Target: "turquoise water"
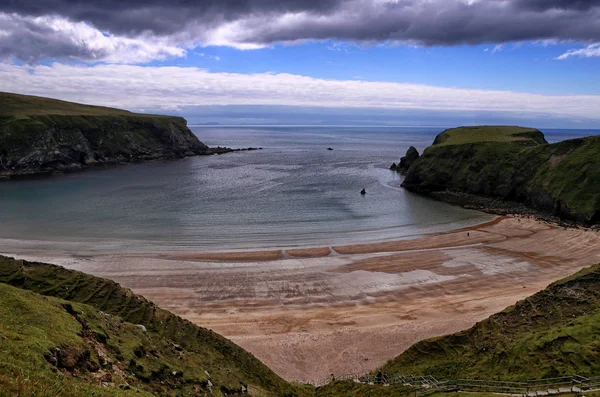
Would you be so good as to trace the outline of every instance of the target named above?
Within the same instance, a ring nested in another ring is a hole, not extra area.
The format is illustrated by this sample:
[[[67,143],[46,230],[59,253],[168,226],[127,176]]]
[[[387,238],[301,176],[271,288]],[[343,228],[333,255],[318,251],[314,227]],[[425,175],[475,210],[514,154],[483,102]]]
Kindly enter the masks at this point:
[[[124,250],[181,250],[251,248],[336,244],[353,241],[373,241],[409,237],[477,223],[489,219],[488,215],[455,207],[414,195],[400,188],[401,176],[387,169],[392,162],[396,162],[411,144],[420,151],[431,143],[440,128],[290,127],[211,127],[192,127],[202,141],[212,146],[263,147],[263,150],[112,167],[44,179],[4,182],[0,184],[0,238],[57,242],[72,241]],[[576,131],[545,131],[548,139],[554,141],[591,133]],[[358,194],[363,187],[368,191],[364,197]]]

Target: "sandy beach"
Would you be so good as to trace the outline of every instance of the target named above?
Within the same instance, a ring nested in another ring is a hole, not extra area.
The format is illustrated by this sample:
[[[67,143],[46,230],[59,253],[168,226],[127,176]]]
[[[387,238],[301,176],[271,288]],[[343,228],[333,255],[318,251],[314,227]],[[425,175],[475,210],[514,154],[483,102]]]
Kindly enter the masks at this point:
[[[584,229],[567,229],[528,218],[500,217],[493,221],[473,227],[409,240],[339,246],[208,253],[126,254],[49,258],[42,253],[19,257],[44,260],[114,280],[152,300],[160,306],[226,336],[251,352],[287,380],[315,382],[332,374],[359,373],[371,370],[399,354],[418,340],[461,330],[544,288],[552,282],[600,261],[600,232]]]

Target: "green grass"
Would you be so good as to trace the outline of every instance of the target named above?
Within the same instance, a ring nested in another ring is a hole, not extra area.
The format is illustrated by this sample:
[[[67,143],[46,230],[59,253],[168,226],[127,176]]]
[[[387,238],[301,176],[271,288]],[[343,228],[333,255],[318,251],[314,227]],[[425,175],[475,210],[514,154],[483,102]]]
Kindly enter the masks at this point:
[[[135,114],[128,111],[106,107],[86,105],[49,98],[0,92],[0,116],[10,116],[20,118],[30,116],[53,115],[85,115],[89,116],[108,115],[121,115],[130,116]]]
[[[52,99],[5,93],[0,93],[0,177],[4,178],[78,170],[91,165],[135,162],[147,160],[179,158],[192,155],[207,154],[208,148],[188,129],[186,120],[180,117],[139,114],[117,109],[79,104]]]
[[[588,225],[600,222],[600,140],[599,136],[569,140],[549,145],[538,130],[524,131],[516,127],[463,127],[446,131],[438,135],[434,142],[410,168],[403,183],[404,187],[418,192],[427,193],[451,189],[471,194],[492,197],[523,203],[537,210]],[[499,129],[505,134],[496,134]]]
[[[525,187],[524,195],[531,197],[540,204],[561,212],[569,218],[580,218],[587,219],[589,223],[600,223],[600,136],[585,138],[568,140],[550,145],[544,145],[527,149],[519,154],[519,160],[516,164],[518,175],[521,179],[517,179],[517,183],[524,183]],[[525,172],[532,164],[537,164],[534,174]]]
[[[449,129],[441,133],[435,138],[434,145],[444,146],[451,145],[458,145],[470,143],[485,142],[511,142],[526,146],[547,143],[544,138],[542,133],[538,129],[514,126],[468,126]]]
[[[596,265],[573,276],[557,282],[540,292],[475,325],[471,329],[450,335],[423,341],[414,345],[401,355],[384,366],[383,371],[396,374],[431,375],[439,379],[471,378],[509,380],[523,380],[576,374],[587,376],[600,375],[600,265]]]
[[[254,395],[271,396],[297,396],[310,395],[310,391],[288,384],[250,354],[214,332],[197,326],[157,307],[153,303],[110,281],[52,265],[15,260],[11,258],[0,257],[0,286],[2,326],[0,334],[9,338],[1,338],[0,361],[0,390],[12,390],[19,385],[12,381],[20,373],[26,387],[33,387],[54,389],[70,382],[76,389],[94,382],[99,367],[111,372],[117,380],[115,385],[127,383],[133,387],[157,395],[195,395],[195,390],[207,391],[208,379],[214,384],[214,396],[238,392],[242,386],[250,387]],[[72,356],[85,358],[83,368],[76,367],[77,377],[66,376],[74,370],[54,370],[43,356],[58,347],[62,351],[67,348],[72,350]],[[103,368],[99,351],[103,351],[120,371]],[[77,318],[66,311],[61,303],[72,302]],[[71,390],[68,395],[91,395],[84,391],[76,393]],[[145,334],[136,324],[142,324],[148,329]],[[6,343],[10,343],[11,349],[3,348]],[[5,353],[15,357],[1,357]],[[21,303],[25,296],[27,305]]]
[[[389,397],[410,396],[414,396],[414,388],[402,386],[394,386],[368,385],[356,383],[352,381],[335,381],[317,389],[315,395],[317,397]]]
[[[438,393],[427,394],[426,397],[498,397],[503,394],[492,393],[488,392],[436,392]],[[577,397],[583,395],[587,397],[600,397],[600,392],[591,392],[587,391],[583,394],[569,393],[560,394],[561,397]]]
[[[126,396],[130,395],[145,396],[150,394],[136,388],[129,390],[121,390],[118,386],[127,382],[121,377],[115,377],[116,385],[109,389],[102,387],[97,383],[81,377],[75,377],[60,371],[49,365],[44,356],[56,348],[77,352],[86,350],[86,343],[81,335],[82,329],[81,324],[62,307],[63,301],[52,298],[47,298],[31,292],[22,290],[0,283],[0,395],[70,396],[83,395],[110,396]],[[82,306],[76,306],[80,311]],[[97,359],[90,356],[90,360]]]

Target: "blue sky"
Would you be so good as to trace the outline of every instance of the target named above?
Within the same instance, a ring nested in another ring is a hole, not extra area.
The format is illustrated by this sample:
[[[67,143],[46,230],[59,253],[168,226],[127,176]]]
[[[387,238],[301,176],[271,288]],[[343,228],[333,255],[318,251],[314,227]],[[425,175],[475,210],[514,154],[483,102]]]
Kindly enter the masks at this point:
[[[236,0],[189,2],[182,0],[110,0],[82,3],[75,0],[32,0],[26,3],[2,1],[0,8],[0,90],[124,108],[134,111],[179,114],[193,123],[211,122],[280,124],[291,123],[383,124],[451,126],[457,124],[501,123],[563,128],[600,128],[600,2],[553,0]]]
[[[291,45],[278,44],[267,48],[248,51],[225,47],[210,47],[195,49],[183,59],[172,59],[161,62],[153,62],[149,65],[198,66],[216,72],[239,73],[289,73],[327,79],[405,82],[451,87],[520,91],[545,94],[577,94],[600,95],[600,57],[556,59],[561,55],[577,46],[572,43],[554,44],[550,45],[530,42],[497,46],[484,44],[475,46],[437,47],[424,47],[386,44],[376,45],[355,44],[351,42],[328,41]]]

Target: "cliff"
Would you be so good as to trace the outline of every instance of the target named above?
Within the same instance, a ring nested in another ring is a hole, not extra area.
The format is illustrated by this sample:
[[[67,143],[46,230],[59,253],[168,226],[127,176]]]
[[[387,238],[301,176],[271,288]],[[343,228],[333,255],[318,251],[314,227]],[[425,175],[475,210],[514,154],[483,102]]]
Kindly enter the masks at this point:
[[[252,355],[218,334],[200,327],[157,307],[153,303],[110,281],[53,265],[17,260],[0,256],[0,395],[72,396],[157,395],[209,395],[304,396],[305,392],[285,382]]]
[[[227,149],[214,150],[207,147],[188,128],[185,119],[177,117],[136,114],[123,110],[72,103],[52,99],[5,93],[0,93],[0,177],[8,178],[17,176],[54,173],[80,169],[94,165],[136,162],[157,159],[170,159],[227,151]]]
[[[516,127],[484,126],[480,127],[462,127],[445,131],[438,135],[435,140],[411,166],[402,185],[409,190],[442,198],[456,198],[456,192],[475,196],[495,198],[508,203],[522,204],[536,211],[587,225],[592,225],[600,222],[600,137],[596,136],[548,144],[539,130]],[[457,201],[463,205],[478,201],[462,195]],[[513,211],[519,212],[516,206]]]
[[[578,374],[584,376],[597,376],[600,371],[600,335],[597,330],[600,325],[600,265],[595,265],[567,278],[552,284],[544,290],[478,323],[470,329],[450,335],[418,342],[398,357],[387,363],[382,370],[395,374],[432,375],[440,379],[497,379],[517,381]]]

